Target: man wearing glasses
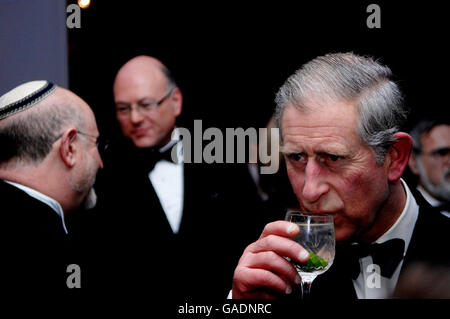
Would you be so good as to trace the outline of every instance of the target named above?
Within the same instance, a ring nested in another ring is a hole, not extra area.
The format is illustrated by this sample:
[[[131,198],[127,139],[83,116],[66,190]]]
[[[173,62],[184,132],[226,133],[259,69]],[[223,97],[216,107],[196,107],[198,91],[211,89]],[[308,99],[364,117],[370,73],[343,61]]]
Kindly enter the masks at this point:
[[[235,240],[244,243],[244,239],[238,235],[241,226],[235,222],[239,219],[242,223],[246,215],[236,216],[253,202],[249,194],[241,194],[246,201],[237,197],[229,198],[221,179],[223,172],[212,165],[184,163],[182,146],[176,126],[176,121],[182,110],[183,99],[182,94],[167,68],[157,59],[147,56],[138,56],[125,63],[117,73],[113,87],[116,117],[123,137],[110,144],[105,156],[105,167],[98,181],[99,207],[103,229],[108,231],[100,240],[104,244],[99,250],[105,252],[105,257],[111,267],[103,287],[110,286],[121,291],[133,291],[137,287],[152,287],[149,293],[157,292],[159,297],[166,294],[172,299],[184,300],[189,296],[224,297],[232,277],[233,265],[238,260],[240,247],[233,244]],[[223,240],[231,230],[235,239]],[[231,205],[240,206],[236,209],[226,209]]]
[[[427,201],[433,206],[438,208],[444,216],[450,217],[450,124],[445,120],[431,120],[428,119],[419,121],[410,133],[413,139],[413,150],[409,162],[409,166],[412,172],[418,176],[418,184],[417,188]]]
[[[89,106],[76,95],[47,81],[32,81],[19,86],[0,97],[0,144],[2,148],[0,159],[0,196],[2,203],[1,213],[2,217],[1,230],[2,272],[3,276],[2,289],[9,292],[16,291],[67,289],[68,266],[79,261],[74,257],[65,218],[81,206],[92,208],[96,202],[96,197],[93,187],[98,170],[104,166],[96,146],[99,135],[94,115]]]

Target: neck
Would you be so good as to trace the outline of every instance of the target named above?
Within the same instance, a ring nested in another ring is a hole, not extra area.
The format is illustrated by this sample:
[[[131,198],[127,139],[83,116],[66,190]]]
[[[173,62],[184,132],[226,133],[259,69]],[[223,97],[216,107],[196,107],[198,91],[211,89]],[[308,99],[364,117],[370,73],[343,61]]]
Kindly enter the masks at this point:
[[[29,164],[21,164],[19,165],[9,166],[0,168],[0,179],[20,184],[35,190],[53,199],[59,203],[65,213],[74,209],[75,208],[68,204],[72,202],[69,198],[71,193],[66,186],[63,178],[58,174],[58,170],[54,168],[52,169],[47,169],[44,164],[33,165]]]
[[[407,198],[405,190],[400,180],[396,182],[392,184],[391,183],[389,195],[385,203],[382,205],[371,226],[361,237],[361,242],[368,243],[374,242],[391,228],[395,223],[401,215],[405,207]]]

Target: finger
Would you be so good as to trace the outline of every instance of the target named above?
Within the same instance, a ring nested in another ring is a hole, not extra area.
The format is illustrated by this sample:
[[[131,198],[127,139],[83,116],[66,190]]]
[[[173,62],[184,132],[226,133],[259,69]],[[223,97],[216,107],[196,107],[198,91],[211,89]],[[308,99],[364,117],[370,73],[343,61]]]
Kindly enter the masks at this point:
[[[255,254],[251,254],[248,259],[243,261],[242,265],[251,268],[258,268],[268,270],[280,276],[285,278],[291,285],[296,285],[301,283],[301,279],[297,271],[293,265],[288,261],[284,258],[272,251],[265,251]]]
[[[233,296],[252,296],[256,294],[265,293],[272,291],[279,294],[288,294],[292,292],[292,287],[288,284],[280,277],[270,271],[263,269],[256,269],[245,267],[240,267],[236,269],[234,276],[233,289]]]
[[[287,221],[276,221],[270,223],[266,225],[260,237],[261,238],[265,237],[269,235],[276,235],[290,238],[298,235],[300,231],[299,227],[295,224]]]
[[[247,252],[256,253],[267,251],[271,251],[283,257],[288,257],[295,261],[302,263],[307,262],[309,258],[309,254],[307,250],[303,248],[300,244],[288,238],[283,237],[274,235],[269,235],[264,237],[253,243],[246,248]]]

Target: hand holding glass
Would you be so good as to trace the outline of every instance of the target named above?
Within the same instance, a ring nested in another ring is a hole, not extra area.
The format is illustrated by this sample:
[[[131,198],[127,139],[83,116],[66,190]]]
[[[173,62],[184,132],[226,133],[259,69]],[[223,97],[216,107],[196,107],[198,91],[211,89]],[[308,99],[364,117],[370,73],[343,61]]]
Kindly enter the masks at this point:
[[[306,300],[309,296],[312,282],[316,277],[329,269],[333,262],[335,254],[335,240],[333,216],[328,214],[316,213],[288,212],[285,219],[298,225],[300,229],[300,234],[292,239],[298,243],[309,252],[309,261],[305,263],[298,263],[291,261],[302,279],[302,298]]]

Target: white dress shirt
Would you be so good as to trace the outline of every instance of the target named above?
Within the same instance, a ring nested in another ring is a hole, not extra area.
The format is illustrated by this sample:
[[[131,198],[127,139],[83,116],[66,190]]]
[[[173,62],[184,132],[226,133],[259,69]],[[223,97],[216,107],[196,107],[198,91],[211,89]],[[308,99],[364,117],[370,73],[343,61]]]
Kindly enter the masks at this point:
[[[58,202],[51,198],[35,190],[23,185],[5,180],[7,183],[20,189],[26,193],[30,196],[38,200],[52,208],[61,218],[62,222],[62,226],[66,234],[68,234],[64,219],[64,214],[61,206]]]
[[[417,189],[422,195],[425,199],[431,206],[436,207],[442,204],[444,203],[442,202],[441,202],[436,199],[429,194],[423,187],[419,186],[417,186]],[[442,214],[447,217],[450,218],[450,212],[445,210],[441,210],[441,214]]]
[[[374,285],[373,276],[373,261],[371,256],[360,258],[360,273],[357,279],[352,281],[358,298],[359,299],[382,299],[391,297],[396,287],[403,262],[403,260],[400,262],[391,278],[386,278],[380,275],[379,278],[379,285]],[[419,214],[419,208],[406,183],[402,179],[401,181],[405,190],[407,197],[405,206],[400,216],[392,227],[374,242],[379,244],[395,238],[399,238],[405,240],[405,254],[408,248],[412,236],[413,230]]]
[[[175,146],[178,160],[176,164],[165,160],[158,161],[153,169],[149,174],[149,178],[158,197],[174,234],[178,233],[181,222],[183,210],[184,188],[184,175],[183,173],[184,167],[182,142],[179,142],[179,133],[177,129],[175,129],[172,135],[171,140],[167,145],[160,149],[161,153],[177,142],[179,143]]]

